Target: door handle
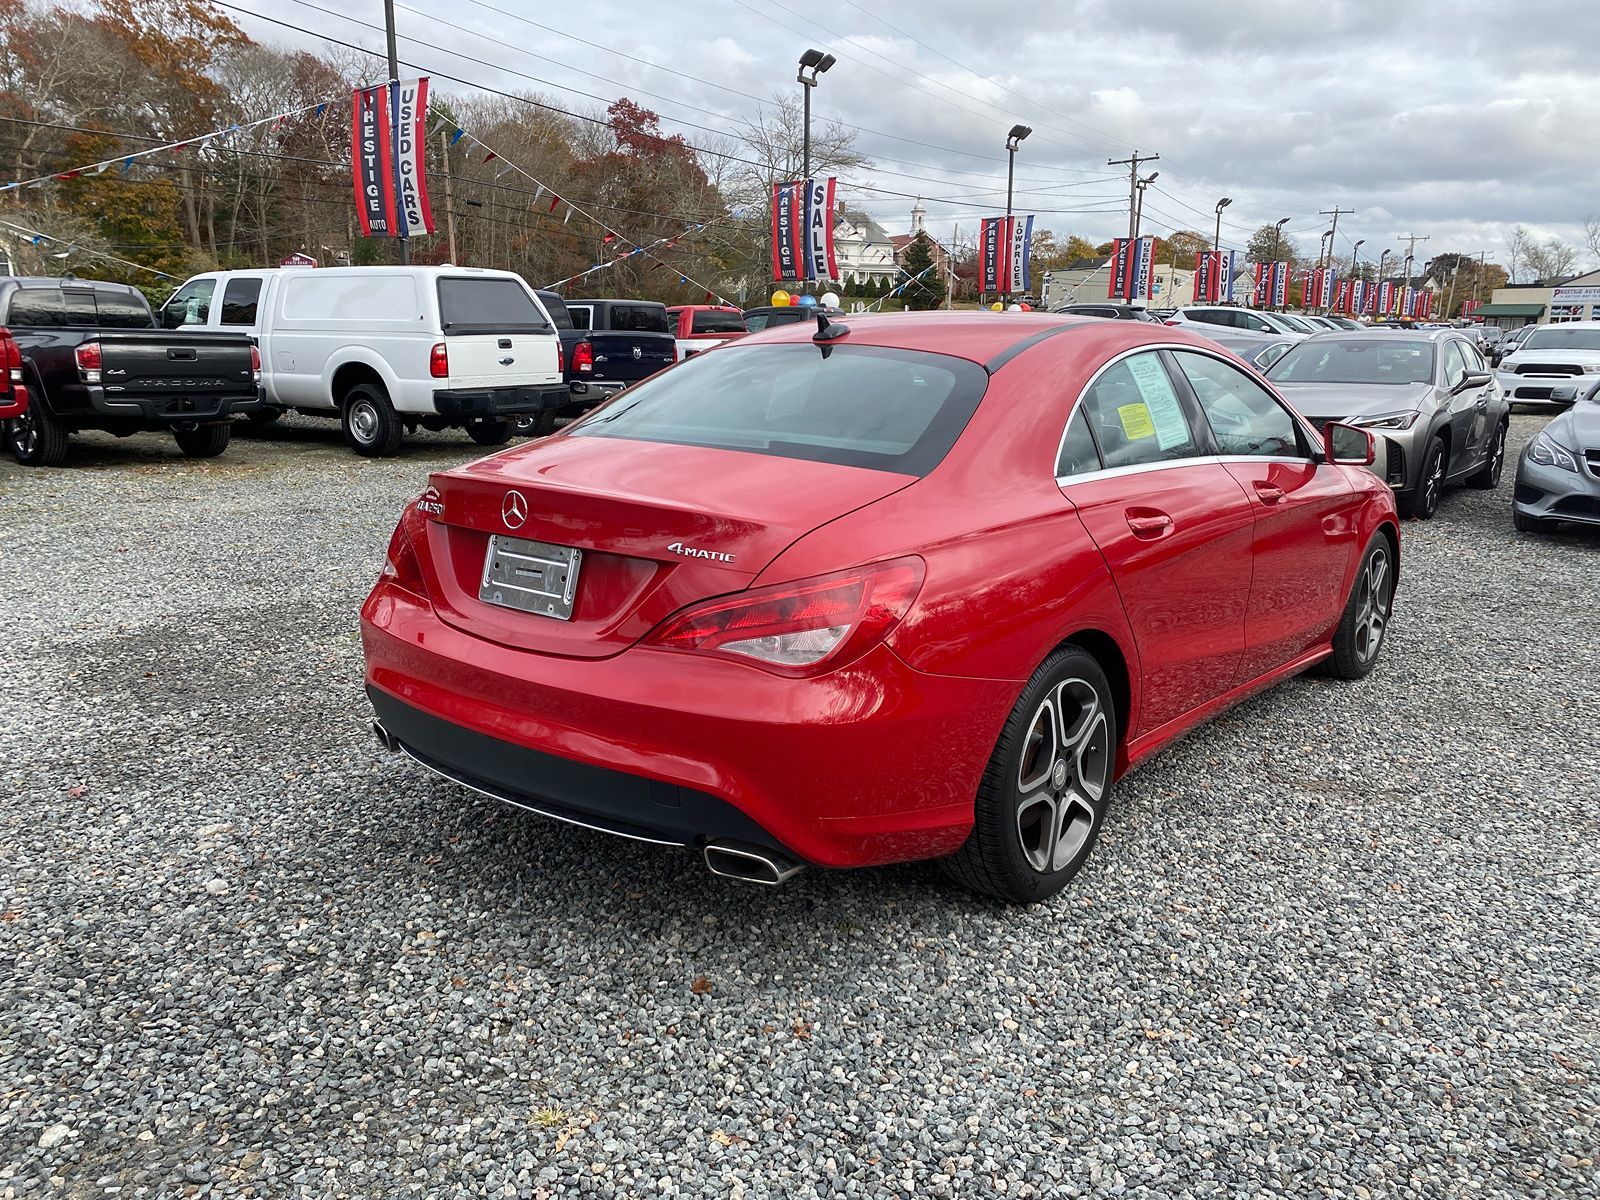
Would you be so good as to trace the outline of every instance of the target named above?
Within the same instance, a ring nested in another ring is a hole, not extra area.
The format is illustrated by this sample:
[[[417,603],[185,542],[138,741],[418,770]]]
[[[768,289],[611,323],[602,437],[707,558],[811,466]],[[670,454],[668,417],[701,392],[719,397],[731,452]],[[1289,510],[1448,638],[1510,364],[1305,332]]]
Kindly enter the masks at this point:
[[[168,347],[167,354],[168,360],[183,361],[197,361],[197,352],[194,348]]]
[[[1174,528],[1173,522],[1168,514],[1146,510],[1142,513],[1131,511],[1126,514],[1127,523],[1136,537],[1147,540],[1155,540],[1164,536]]]
[[[1269,483],[1256,482],[1253,486],[1260,499],[1266,504],[1274,504],[1284,499],[1285,493],[1281,488]]]

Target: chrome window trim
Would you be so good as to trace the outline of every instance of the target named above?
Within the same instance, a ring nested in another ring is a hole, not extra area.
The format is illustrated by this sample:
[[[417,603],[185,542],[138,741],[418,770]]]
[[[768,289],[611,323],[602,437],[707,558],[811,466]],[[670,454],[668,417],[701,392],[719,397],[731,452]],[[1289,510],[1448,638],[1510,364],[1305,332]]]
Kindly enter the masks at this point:
[[[1064,490],[1076,484],[1149,472],[1201,465],[1276,463],[1318,466],[1322,465],[1320,460],[1301,457],[1241,455],[1208,455],[1112,468],[1103,468],[1097,471],[1065,476],[1056,476],[1056,485]]]
[[[1084,385],[1073,401],[1064,420],[1052,466],[1060,463],[1068,427],[1087,393],[1104,373],[1124,359],[1139,353],[1180,350],[1204,355],[1236,370],[1240,369],[1239,364],[1215,352],[1213,348],[1195,346],[1187,343],[1163,341],[1130,348],[1120,352],[1103,364]],[[1299,427],[1314,451],[1310,458],[1293,457],[1284,461],[1323,463],[1323,459],[1318,452],[1324,441],[1312,425],[1270,385],[1270,381],[1252,378],[1251,382],[1267,391]],[[1113,468],[1102,467],[1100,471],[1055,478],[1059,484],[1063,478],[1075,480],[1224,458],[1217,455],[1198,455],[1191,458]],[[1248,461],[1267,461],[1269,456],[1239,456]],[[1244,373],[1250,378],[1247,368]]]

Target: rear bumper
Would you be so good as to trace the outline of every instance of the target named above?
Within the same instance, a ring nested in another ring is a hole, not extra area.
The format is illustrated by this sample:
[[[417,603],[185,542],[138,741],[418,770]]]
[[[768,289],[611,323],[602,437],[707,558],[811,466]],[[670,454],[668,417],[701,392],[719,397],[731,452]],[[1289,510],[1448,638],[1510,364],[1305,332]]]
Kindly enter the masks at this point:
[[[1018,686],[1012,683],[933,676],[914,671],[881,644],[851,666],[816,679],[794,680],[722,660],[634,648],[606,660],[576,660],[521,651],[471,636],[441,621],[424,600],[381,581],[362,610],[368,691],[387,731],[434,769],[504,799],[586,825],[673,844],[694,844],[723,835],[783,850],[800,861],[839,868],[939,857],[958,849],[970,832],[977,788]]]
[[[225,420],[234,415],[252,412],[264,407],[264,392],[259,386],[249,393],[171,393],[144,395],[108,394],[103,387],[88,385],[70,385],[65,391],[69,410],[60,414],[70,420],[74,415],[84,415],[85,408],[97,417],[163,427],[196,422],[212,422]],[[74,402],[72,394],[75,390],[83,403]]]
[[[19,417],[28,409],[28,395],[25,389],[19,386],[15,389],[12,401],[0,401],[0,420],[6,420]]]
[[[468,419],[520,415],[558,409],[570,400],[566,384],[473,389],[437,389],[431,395],[438,415],[454,419]]]

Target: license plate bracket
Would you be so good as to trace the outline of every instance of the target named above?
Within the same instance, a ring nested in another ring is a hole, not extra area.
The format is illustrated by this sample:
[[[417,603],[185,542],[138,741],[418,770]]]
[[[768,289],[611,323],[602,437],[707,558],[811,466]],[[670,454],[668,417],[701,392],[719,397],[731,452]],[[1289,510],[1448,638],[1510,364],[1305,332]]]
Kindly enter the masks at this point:
[[[501,535],[491,535],[486,552],[479,594],[479,601],[564,621],[572,618],[582,554],[581,549]]]

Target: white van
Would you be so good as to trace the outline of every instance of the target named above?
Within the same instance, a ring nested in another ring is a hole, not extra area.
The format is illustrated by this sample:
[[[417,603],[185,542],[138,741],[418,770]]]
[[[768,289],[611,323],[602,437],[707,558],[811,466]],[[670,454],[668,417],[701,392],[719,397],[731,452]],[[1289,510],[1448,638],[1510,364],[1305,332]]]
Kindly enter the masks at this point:
[[[289,268],[216,272],[193,276],[178,289],[157,314],[162,327],[252,333],[260,350],[266,410],[256,419],[267,423],[290,409],[310,415],[339,415],[349,447],[363,456],[393,455],[405,429],[463,427],[480,446],[507,442],[518,418],[532,417],[535,432],[549,432],[557,409],[571,399],[562,374],[559,334],[533,289],[514,273],[452,266],[405,267]]]

